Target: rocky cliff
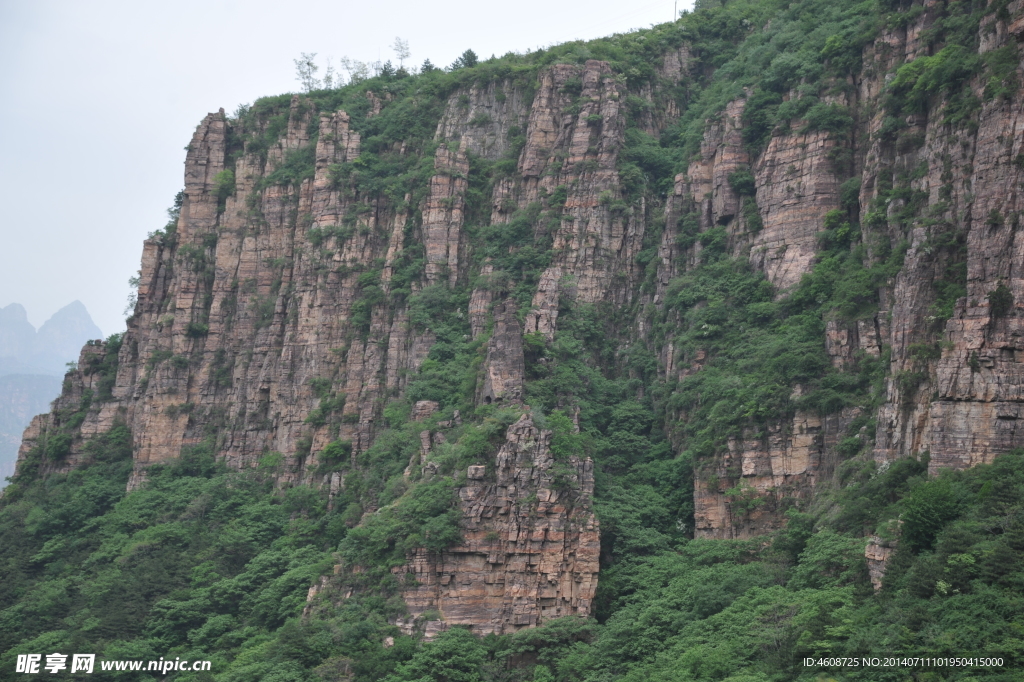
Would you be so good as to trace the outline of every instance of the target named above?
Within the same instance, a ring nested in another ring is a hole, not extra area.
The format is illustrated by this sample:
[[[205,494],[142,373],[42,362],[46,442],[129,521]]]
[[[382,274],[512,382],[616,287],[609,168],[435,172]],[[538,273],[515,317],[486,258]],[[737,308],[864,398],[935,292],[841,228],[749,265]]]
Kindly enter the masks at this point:
[[[85,440],[124,420],[133,433],[135,470],[129,488],[142,486],[148,469],[201,446],[238,470],[254,467],[270,452],[283,455],[278,484],[321,486],[333,496],[392,420],[387,406],[408,398],[414,379],[436,369],[458,343],[477,343],[471,403],[475,408],[522,404],[529,396],[530,372],[543,372],[547,356],[526,361],[527,348],[552,347],[567,309],[594,305],[623,324],[609,329],[620,349],[644,348],[657,365],[636,398],[673,393],[718,361],[711,347],[683,347],[677,285],[719,252],[763,275],[774,301],[789,301],[827,256],[830,238],[857,254],[873,277],[857,310],[838,308],[822,317],[818,346],[837,376],[852,375],[872,361],[882,364],[883,393],[816,408],[799,402],[811,390],[800,382],[775,388],[790,408],[720,435],[713,453],[699,453],[694,468],[692,532],[701,537],[750,537],[782,527],[785,509],[802,504],[854,453],[868,451],[878,463],[930,454],[930,469],[972,466],[1023,444],[1020,302],[1024,293],[1015,238],[1023,209],[1024,101],[1013,86],[1021,72],[1017,41],[1024,38],[1021,0],[978,10],[977,63],[1004,65],[967,71],[956,87],[933,87],[918,107],[900,101],[902,84],[946,54],[937,32],[947,4],[928,0],[855,47],[856,67],[821,78],[812,94],[810,76],[792,77],[772,101],[742,87],[708,118],[685,119],[715,64],[702,62],[691,33],[660,47],[646,81],[588,57],[463,80],[446,93],[395,99],[391,93],[347,90],[344,98],[294,96],[265,101],[233,118],[220,111],[202,120],[187,150],[184,188],[174,223],[144,243],[137,306],[119,343],[87,347],[52,413],[38,417],[26,433],[20,459],[54,472],[77,466]],[[416,577],[403,594],[414,620],[428,611],[483,632],[505,632],[563,614],[589,614],[597,579],[598,529],[591,507],[594,463],[574,456],[557,476],[546,433],[524,416],[457,485],[463,542],[441,552],[416,550],[399,571]],[[699,130],[699,144],[666,176],[663,193],[643,149],[682,122]],[[672,409],[670,398],[657,407],[677,453],[692,447],[682,429],[697,412]],[[424,476],[444,438],[429,431],[406,476]],[[423,302],[442,289],[457,297],[441,318],[422,316]],[[333,442],[351,443],[350,460],[326,475],[325,449]],[[66,454],[42,460],[45,443],[59,433],[71,436]],[[757,132],[766,102],[792,117]],[[554,406],[571,412],[580,396],[559,395]],[[465,333],[445,337],[448,324],[466,326]]]
[[[1021,98],[1015,91],[992,97],[992,76],[976,76],[964,85],[977,111],[967,121],[951,122],[950,103],[937,96],[926,110],[894,118],[890,83],[901,66],[940,52],[940,46],[923,43],[947,10],[944,2],[913,3],[921,12],[899,29],[884,30],[864,50],[862,71],[852,75],[834,100],[853,111],[857,121],[849,134],[774,130],[765,150],[756,158],[747,158],[741,144],[743,99],[734,101],[706,131],[700,158],[676,179],[675,202],[699,213],[702,232],[717,224],[726,226],[733,252],[748,257],[783,294],[814,266],[828,212],[842,207],[841,179],[860,190],[856,202],[843,208],[860,217],[865,245],[892,244],[907,250],[898,271],[878,288],[878,311],[852,319],[829,319],[823,341],[835,367],[886,354],[889,364],[884,399],[877,409],[877,431],[848,435],[872,437],[874,456],[879,463],[929,454],[931,472],[990,462],[994,456],[1024,444],[1017,429],[1015,322],[1020,299],[1012,239],[1020,225],[1022,174]],[[749,537],[779,526],[779,505],[788,496],[802,497],[836,470],[835,447],[861,409],[855,406],[824,418],[799,412],[758,438],[730,440],[727,450],[695,485],[696,534],[711,537]],[[1021,68],[1017,44],[1024,36],[1020,2],[1010,2],[983,18],[977,35],[980,56],[999,50],[1012,55],[1010,72],[1001,77],[1015,83]],[[751,164],[760,229],[752,235],[727,175]],[[725,493],[737,483],[757,491],[768,505],[750,510]],[[667,238],[662,246],[662,282],[666,285],[678,260]],[[940,300],[961,276],[964,288],[944,316]]]
[[[594,485],[592,460],[573,459],[559,467],[549,449],[551,432],[538,429],[525,413],[507,432],[505,441],[497,453],[491,474],[483,464],[469,467],[466,484],[459,489],[463,542],[439,553],[417,550],[408,565],[393,569],[396,574],[412,575],[415,586],[402,592],[412,618],[400,624],[410,632],[424,613],[433,612],[437,620],[425,622],[428,637],[440,629],[458,625],[470,626],[479,634],[511,632],[566,615],[590,616],[597,583],[599,543],[598,523],[589,507]]]

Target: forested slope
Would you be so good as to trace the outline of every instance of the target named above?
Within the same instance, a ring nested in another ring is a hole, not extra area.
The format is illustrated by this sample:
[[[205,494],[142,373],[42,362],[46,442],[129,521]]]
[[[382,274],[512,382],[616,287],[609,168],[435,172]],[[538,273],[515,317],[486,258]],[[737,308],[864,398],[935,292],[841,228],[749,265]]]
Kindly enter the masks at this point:
[[[54,408],[26,431],[17,474],[0,501],[0,676],[12,675],[17,654],[89,650],[109,659],[211,658],[213,673],[178,673],[181,680],[685,680],[912,680],[910,668],[829,670],[801,664],[807,657],[985,654],[1003,658],[1001,668],[917,671],[918,679],[1019,679],[1022,657],[1024,536],[1021,410],[1024,283],[1016,239],[1024,206],[1024,100],[1019,90],[1024,17],[1021,1],[728,1],[645,31],[480,61],[469,51],[449,69],[395,70],[340,88],[269,98],[203,119],[187,151],[185,181],[168,224],[145,242],[137,305],[126,333],[86,347]]]

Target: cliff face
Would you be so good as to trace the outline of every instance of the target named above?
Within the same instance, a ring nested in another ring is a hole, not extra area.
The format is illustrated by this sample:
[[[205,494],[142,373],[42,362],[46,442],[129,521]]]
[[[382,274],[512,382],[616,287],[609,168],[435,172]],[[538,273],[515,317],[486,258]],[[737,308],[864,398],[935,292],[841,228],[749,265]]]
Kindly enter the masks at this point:
[[[593,461],[574,458],[563,464],[556,463],[549,449],[551,431],[539,430],[525,413],[507,432],[505,442],[498,451],[492,473],[484,466],[470,466],[466,484],[459,488],[463,542],[438,554],[419,549],[407,565],[393,570],[398,575],[411,575],[417,585],[402,592],[412,618],[399,624],[410,631],[425,612],[434,610],[436,619],[425,622],[427,636],[455,625],[471,626],[479,634],[511,632],[565,615],[589,616],[597,584],[600,544],[597,520],[589,506],[594,487]]]
[[[113,350],[89,345],[53,413],[36,418],[24,437],[22,460],[56,428],[72,429],[70,452],[51,471],[77,466],[83,441],[124,419],[134,435],[135,467],[130,489],[143,484],[148,467],[177,458],[186,447],[208,447],[233,468],[251,468],[269,451],[284,455],[280,484],[326,485],[337,494],[341,474],[321,475],[321,452],[334,440],[352,443],[352,468],[381,431],[387,401],[402,397],[438,341],[436,331],[413,320],[406,296],[432,286],[465,291],[471,338],[482,341],[475,404],[521,404],[525,397],[524,335],[553,342],[566,305],[603,304],[633,317],[622,338],[644,344],[657,358],[659,382],[683,382],[713,360],[701,350],[684,360],[670,338],[650,334],[651,311],[664,312],[671,281],[700,265],[706,244],[683,233],[682,218],[692,216],[698,238],[723,229],[729,253],[764,274],[782,300],[818,262],[823,227],[837,210],[860,222],[867,263],[885,261],[878,243],[905,244],[906,253],[894,276],[876,287],[877,308],[866,315],[828,318],[821,341],[834,368],[849,369],[868,357],[888,360],[884,401],[820,413],[803,408],[762,428],[749,428],[695,468],[694,527],[697,537],[750,537],[781,527],[785,507],[834,476],[843,439],[871,442],[877,462],[931,453],[931,469],[971,466],[1024,443],[1022,402],[1024,334],[1017,311],[1024,295],[1017,235],[1023,206],[1024,100],[1019,93],[986,98],[984,77],[969,82],[980,108],[967,122],[947,122],[938,98],[924,114],[902,114],[894,141],[885,74],[929,53],[920,36],[933,24],[937,3],[929,2],[904,28],[885,30],[863,49],[863,66],[822,100],[853,113],[850,130],[842,134],[796,124],[774,128],[760,149],[744,141],[752,92],[742,94],[706,123],[702,145],[665,197],[643,195],[631,204],[621,158],[631,130],[655,136],[679,118],[694,58],[686,44],[660,55],[653,84],[633,88],[603,60],[545,66],[528,85],[508,77],[460,88],[438,107],[434,140],[403,196],[354,181],[367,163],[354,115],[340,109],[317,111],[313,101],[296,95],[278,116],[231,120],[221,111],[202,120],[188,149],[180,214],[173,231],[144,243],[138,303],[119,348],[112,387],[102,388],[97,368]],[[466,623],[481,632],[506,632],[565,614],[588,615],[597,582],[598,529],[592,512],[593,462],[574,457],[562,472],[550,455],[549,435],[525,417],[510,428],[491,465],[470,467],[459,489],[463,542],[443,552],[416,551],[400,571],[416,578],[403,595],[414,619],[434,609],[444,618],[426,629]],[[523,301],[497,282],[502,276],[477,242],[480,226],[514,228],[516,217],[541,205],[552,221],[533,224],[534,238],[550,238],[551,254]],[[1008,47],[1024,36],[1020,0],[981,25],[980,54]],[[936,310],[946,272],[966,267],[966,289],[945,321]],[[367,92],[359,125],[395,106],[385,93]],[[421,453],[406,473],[429,472],[432,450],[444,441],[426,430]],[[375,142],[374,152],[403,163],[423,150]],[[508,162],[509,170],[478,186],[480,162]],[[885,200],[895,184],[905,192]],[[735,178],[749,172],[748,188]]]
[[[983,82],[974,81],[971,88],[981,102],[976,124],[955,129],[936,114],[916,118],[911,129],[922,146],[902,154],[880,149],[877,142],[869,152],[862,201],[869,199],[886,162],[906,168],[918,167],[922,176],[911,183],[939,225],[916,225],[908,236],[909,244],[905,264],[893,283],[890,306],[891,318],[886,340],[892,347],[893,376],[917,375],[920,384],[889,382],[886,404],[880,409],[875,456],[880,462],[927,450],[931,453],[930,471],[948,467],[961,468],[989,462],[996,455],[1022,444],[1016,425],[1020,378],[1016,363],[1020,295],[1019,256],[1012,243],[1020,225],[1022,167],[1017,160],[1022,151],[1022,109],[1020,97],[985,99]],[[934,298],[933,285],[944,262],[934,245],[953,227],[965,242],[966,296],[957,300],[953,314],[941,333],[941,356],[923,362],[914,356],[915,344],[926,342]],[[985,54],[1023,39],[1020,19],[1021,3],[1011,3],[1012,19],[990,17],[981,26],[979,53]],[[903,34],[886,36],[878,60],[911,59],[922,52],[917,37],[930,24],[927,12]],[[1001,286],[1011,295],[1001,306],[992,304]],[[876,134],[883,122],[877,114],[869,123],[869,131]],[[865,98],[871,92],[862,84]]]
[[[269,451],[285,455],[279,484],[301,483],[341,488],[339,475],[320,480],[318,455],[329,441],[350,441],[353,460],[373,442],[386,400],[401,394],[435,342],[433,331],[410,324],[407,307],[365,302],[368,287],[388,296],[405,250],[423,249],[422,277],[411,288],[465,285],[471,275],[464,228],[469,154],[494,159],[508,152],[508,127],[526,126],[517,171],[494,187],[493,216],[496,223],[561,186],[572,184],[556,239],[560,260],[544,274],[544,283],[569,275],[584,300],[604,299],[617,268],[628,267],[644,222],[612,216],[599,193],[618,191],[615,154],[621,142],[620,86],[604,63],[593,61],[582,67],[561,66],[544,71],[531,103],[524,101],[523,89],[508,82],[452,94],[438,124],[432,173],[420,198],[396,202],[379,195],[366,195],[332,173],[360,157],[361,141],[345,111],[317,113],[303,97],[293,97],[282,134],[263,154],[238,147],[266,130],[243,128],[220,112],[208,115],[197,128],[185,161],[185,189],[174,231],[144,243],[137,306],[117,355],[116,378],[107,400],[81,408],[83,396],[99,394],[99,376],[88,369],[103,361],[83,358],[53,414],[37,417],[22,443],[22,459],[68,423],[67,414],[80,412],[70,453],[45,469],[58,472],[79,465],[84,441],[124,419],[134,435],[135,469],[129,489],[142,485],[149,466],[173,460],[186,448],[210,447],[233,468],[252,468]],[[574,460],[557,477],[546,443],[550,436],[527,421],[515,425],[498,453],[493,476],[472,470],[459,494],[465,519],[464,543],[438,556],[419,551],[409,562],[421,586],[404,595],[414,618],[427,608],[442,611],[447,623],[474,624],[483,632],[512,630],[566,614],[588,615],[596,584],[598,532],[589,501],[593,491],[593,463]],[[477,392],[477,404],[514,404],[523,402],[523,328],[515,308],[483,288],[473,294],[474,335],[488,334]],[[277,185],[274,176],[306,149],[315,155],[312,177]],[[548,331],[553,333],[559,287],[544,284],[538,294],[538,314],[552,313]],[[430,448],[444,440],[426,432],[420,464],[430,474]],[[318,425],[309,416],[330,399],[334,412]],[[581,95],[587,102],[577,115],[562,112]],[[582,93],[565,94],[566,82],[581,82]],[[104,356],[105,346],[90,346],[82,353]],[[485,126],[470,122],[484,114],[491,118]],[[621,279],[617,296],[623,298],[628,282]]]
[[[923,12],[902,30],[885,31],[865,49],[863,71],[852,78],[843,102],[861,113],[863,121],[847,142],[860,192],[858,203],[865,245],[880,235],[907,248],[899,273],[878,290],[880,309],[867,319],[828,321],[824,343],[835,367],[851,366],[859,355],[879,357],[883,349],[890,353],[889,374],[874,436],[874,457],[879,463],[928,453],[930,472],[991,462],[994,456],[1024,444],[1024,433],[1017,427],[1020,405],[1019,252],[1014,248],[1022,202],[1022,100],[1020,95],[987,98],[984,78],[973,78],[968,88],[980,105],[975,120],[953,125],[938,100],[926,113],[905,116],[898,141],[886,136],[886,73],[930,53],[921,36],[935,22],[941,3],[923,2]],[[708,126],[700,159],[676,180],[675,203],[695,202],[703,231],[716,224],[727,226],[735,254],[745,254],[783,293],[813,267],[826,214],[840,207],[841,184],[836,174],[837,140],[821,132],[774,135],[759,159],[746,158],[739,143],[743,99],[730,104],[720,121]],[[849,408],[825,419],[801,413],[757,440],[730,441],[728,451],[698,476],[695,489],[696,535],[708,537],[751,537],[780,526],[779,503],[786,497],[807,497],[817,480],[828,480],[836,467],[835,447],[860,409]],[[979,54],[1015,47],[1024,36],[1020,2],[1011,2],[1002,17],[990,16],[981,22]],[[763,228],[751,236],[739,211],[736,193],[722,178],[751,163],[756,181],[756,201]],[[966,296],[957,298],[948,321],[938,319],[937,298],[950,269],[966,268]],[[735,484],[752,488],[764,504],[752,508],[724,492]],[[673,273],[672,245],[662,241],[662,288]],[[901,182],[906,195],[878,208],[878,196]],[[912,220],[899,212],[916,201]],[[992,304],[1004,290],[1002,306]]]

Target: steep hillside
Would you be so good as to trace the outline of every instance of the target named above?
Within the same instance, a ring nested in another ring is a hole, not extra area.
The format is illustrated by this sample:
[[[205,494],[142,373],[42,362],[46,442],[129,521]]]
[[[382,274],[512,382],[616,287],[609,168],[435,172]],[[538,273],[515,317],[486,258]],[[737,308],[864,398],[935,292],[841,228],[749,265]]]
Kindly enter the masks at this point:
[[[927,672],[939,679],[1011,679],[1020,660],[1022,520],[1021,433],[1024,280],[1015,241],[1024,213],[1024,96],[1020,91],[1023,0],[874,0],[854,3],[729,0],[649,30],[479,62],[468,52],[449,70],[395,71],[337,89],[262,99],[228,117],[222,109],[201,121],[186,152],[185,181],[167,224],[144,243],[137,304],[124,334],[86,346],[57,403],[26,430],[17,475],[1,501],[0,542],[10,580],[0,593],[0,667],[19,653],[87,644],[110,658],[212,657],[218,679],[559,680],[814,680],[806,656],[986,653],[1007,661],[997,669]],[[889,670],[830,671],[840,679],[908,679],[912,666]]]

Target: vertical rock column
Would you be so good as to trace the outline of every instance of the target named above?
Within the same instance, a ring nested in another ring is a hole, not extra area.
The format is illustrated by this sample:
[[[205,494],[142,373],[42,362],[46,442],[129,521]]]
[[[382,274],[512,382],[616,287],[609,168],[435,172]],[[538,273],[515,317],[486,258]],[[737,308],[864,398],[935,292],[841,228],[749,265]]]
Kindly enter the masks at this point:
[[[459,251],[464,214],[465,193],[468,185],[469,164],[464,148],[452,149],[442,143],[435,152],[435,173],[430,182],[430,191],[423,214],[423,235],[427,262],[425,270],[427,284],[430,285],[445,281],[453,285],[458,277]]]

